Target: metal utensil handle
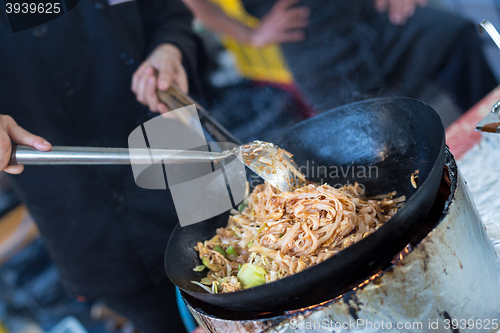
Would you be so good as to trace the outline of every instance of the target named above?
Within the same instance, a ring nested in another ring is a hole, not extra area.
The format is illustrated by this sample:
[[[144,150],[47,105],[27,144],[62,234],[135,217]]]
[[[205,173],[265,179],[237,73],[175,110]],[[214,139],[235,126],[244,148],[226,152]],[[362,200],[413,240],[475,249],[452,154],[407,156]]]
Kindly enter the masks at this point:
[[[500,47],[500,35],[494,26],[487,20],[483,20],[479,25],[480,29],[479,29],[482,34],[485,30],[486,31],[495,43],[499,49]]]
[[[479,29],[482,34],[485,30],[486,31],[495,43],[500,50],[500,34],[494,26],[487,20],[483,20],[479,25],[480,29]],[[492,108],[492,109],[491,113],[498,114],[499,114],[500,108],[500,101],[498,101]]]
[[[187,94],[180,90],[180,89],[175,83],[171,83],[168,89],[164,91],[157,89],[156,92],[159,100],[167,105],[168,108],[172,110],[194,104],[199,112],[200,119],[203,125],[214,138],[216,141],[223,142],[230,141],[240,145],[243,144],[240,140],[235,137],[225,128],[209,114],[209,112]]]
[[[9,165],[21,164],[28,165],[106,165],[129,164],[153,164],[162,161],[166,164],[177,164],[199,162],[219,161],[228,157],[230,153],[223,153],[196,151],[168,150],[159,149],[119,148],[81,147],[53,146],[51,151],[40,151],[30,147],[13,145],[10,162]]]

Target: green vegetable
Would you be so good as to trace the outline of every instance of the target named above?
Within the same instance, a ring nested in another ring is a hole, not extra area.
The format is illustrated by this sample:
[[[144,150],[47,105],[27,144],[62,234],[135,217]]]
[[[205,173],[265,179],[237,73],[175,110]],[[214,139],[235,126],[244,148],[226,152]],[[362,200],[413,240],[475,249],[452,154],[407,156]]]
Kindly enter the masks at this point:
[[[264,284],[266,281],[266,275],[267,273],[265,269],[259,266],[247,263],[242,266],[237,275],[238,278],[244,289],[250,288]]]
[[[242,212],[248,205],[245,201],[244,201],[238,206],[238,210],[241,214]]]
[[[209,279],[205,277],[206,278],[202,278],[202,280],[200,282],[205,285],[212,286],[212,281]]]
[[[227,254],[225,250],[220,246],[216,246],[215,248],[214,246],[214,250],[221,254],[222,255],[226,258],[227,258]]]
[[[214,268],[215,267],[210,264],[210,259],[207,257],[203,257],[202,260],[203,265],[205,265],[208,269],[213,270]]]
[[[206,266],[204,265],[198,265],[200,266],[196,266],[193,270],[197,272],[200,272],[204,270]]]
[[[253,246],[253,241],[252,241],[248,243],[247,246],[248,248],[249,246],[249,248]]]
[[[259,232],[261,231],[267,227],[267,224],[265,223],[256,231]]]
[[[234,249],[232,246],[229,246],[226,251],[227,254],[229,255],[233,255],[238,256],[238,254]]]
[[[238,270],[241,270],[242,265],[240,263],[238,266]]]
[[[217,281],[213,281],[212,288],[213,291],[216,295],[218,292],[218,283]]]

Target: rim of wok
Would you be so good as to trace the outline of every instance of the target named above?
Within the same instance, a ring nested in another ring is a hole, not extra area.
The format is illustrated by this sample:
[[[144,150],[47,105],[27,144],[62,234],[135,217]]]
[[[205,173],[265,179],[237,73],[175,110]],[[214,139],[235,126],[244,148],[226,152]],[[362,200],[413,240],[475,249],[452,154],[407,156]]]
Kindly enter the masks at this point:
[[[437,113],[430,107],[419,101],[406,98],[380,98],[349,104],[326,112],[293,126],[289,131],[312,124],[337,112],[346,112],[355,107],[392,104],[402,103],[417,105],[428,112],[427,116],[436,122],[432,125],[428,122],[422,122],[419,128],[423,132],[431,132],[440,139],[431,141],[440,146],[435,156],[429,156],[428,162],[433,164],[423,182],[419,179],[419,186],[405,202],[403,207],[387,222],[376,231],[321,263],[312,266],[300,272],[279,280],[241,291],[227,293],[209,294],[200,287],[190,282],[193,278],[179,277],[179,271],[185,271],[201,264],[193,244],[187,244],[178,238],[190,230],[213,229],[213,233],[198,241],[209,239],[215,234],[215,225],[225,226],[227,222],[228,212],[203,222],[182,228],[177,225],[170,239],[165,256],[165,268],[170,279],[179,289],[204,302],[237,311],[275,311],[292,310],[316,304],[336,297],[355,287],[383,268],[409,243],[429,212],[437,192],[442,176],[445,151],[445,138],[444,129]],[[191,258],[194,252],[198,262],[183,259]],[[208,270],[203,270],[199,276],[205,277]],[[417,139],[421,140],[427,134],[421,133]],[[410,181],[410,173],[405,181]],[[286,145],[280,147],[289,150]]]

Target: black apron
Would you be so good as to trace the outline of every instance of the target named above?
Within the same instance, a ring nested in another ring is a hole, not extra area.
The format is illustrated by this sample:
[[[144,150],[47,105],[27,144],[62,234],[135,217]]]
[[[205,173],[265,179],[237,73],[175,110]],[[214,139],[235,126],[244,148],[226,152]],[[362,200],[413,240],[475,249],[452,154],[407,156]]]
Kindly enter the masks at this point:
[[[147,54],[157,45],[167,42],[175,44],[182,50],[184,65],[189,75],[190,88],[195,94],[198,87],[194,83],[202,48],[198,39],[191,30],[192,16],[180,0],[139,0],[111,6],[101,0],[80,0],[79,4],[67,14],[44,25],[14,34],[10,30],[5,12],[0,14],[0,38],[2,45],[0,56],[0,111],[10,115],[24,128],[45,138],[54,145],[120,147],[127,147],[129,133],[151,116],[146,107],[139,104],[130,89],[132,75]],[[89,297],[98,297],[136,292],[166,280],[163,264],[164,253],[171,230],[178,221],[169,191],[144,190],[136,186],[130,166],[27,166],[22,174],[11,177],[35,220],[65,284],[71,292]]]

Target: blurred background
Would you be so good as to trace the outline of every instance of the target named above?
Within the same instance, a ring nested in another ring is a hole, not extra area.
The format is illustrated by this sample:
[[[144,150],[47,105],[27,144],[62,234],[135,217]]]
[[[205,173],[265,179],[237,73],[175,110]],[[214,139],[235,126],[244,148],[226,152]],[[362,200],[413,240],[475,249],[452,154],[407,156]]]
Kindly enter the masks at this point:
[[[496,0],[432,0],[429,4],[443,8],[454,13],[468,18],[472,21],[478,23],[487,18],[496,28],[500,25],[500,1]],[[484,33],[481,37],[484,50],[490,65],[494,71],[497,79],[500,79],[500,62],[498,61],[500,52],[491,38]]]

